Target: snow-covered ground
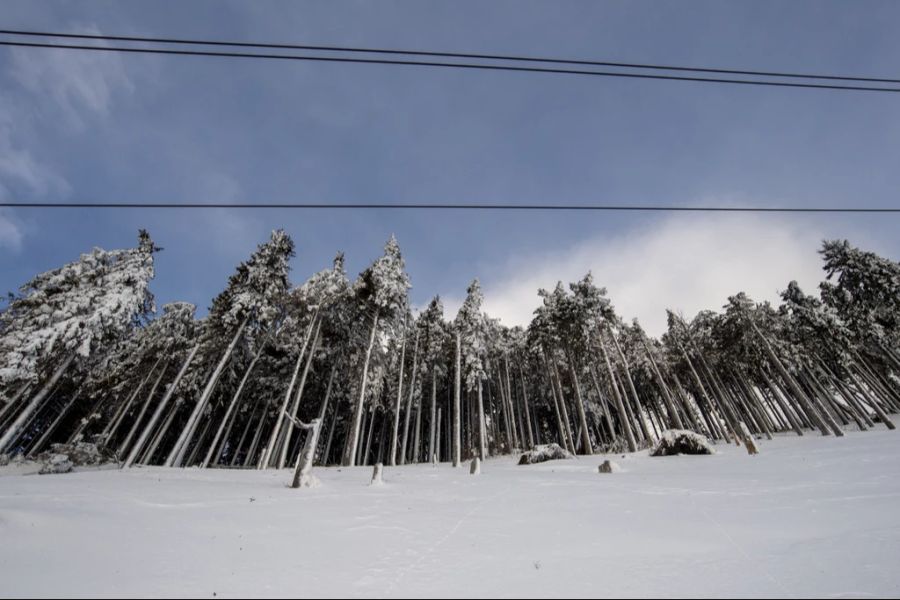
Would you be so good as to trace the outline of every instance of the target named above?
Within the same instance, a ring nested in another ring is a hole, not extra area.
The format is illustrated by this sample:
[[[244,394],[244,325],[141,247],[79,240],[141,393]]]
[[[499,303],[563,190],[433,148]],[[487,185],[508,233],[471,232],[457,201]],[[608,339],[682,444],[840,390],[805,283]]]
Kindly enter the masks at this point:
[[[513,458],[488,460],[480,477],[446,465],[385,468],[385,486],[368,487],[371,468],[317,469],[323,487],[303,490],[287,489],[288,472],[141,469],[0,478],[0,596],[266,596],[433,597],[444,596],[553,597],[682,596],[859,597],[900,595],[900,433],[880,430],[838,438],[809,435],[760,442],[761,455],[750,457],[740,448],[720,446],[716,456],[651,458],[644,453],[626,458],[600,456],[517,467]],[[605,457],[618,461],[624,472],[601,476],[596,469]]]

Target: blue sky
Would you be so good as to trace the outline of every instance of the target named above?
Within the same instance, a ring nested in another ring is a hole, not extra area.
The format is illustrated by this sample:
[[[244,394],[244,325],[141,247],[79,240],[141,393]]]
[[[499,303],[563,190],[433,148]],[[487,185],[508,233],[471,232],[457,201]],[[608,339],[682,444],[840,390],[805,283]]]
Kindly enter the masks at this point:
[[[0,195],[11,200],[217,202],[485,202],[815,205],[896,206],[900,179],[900,99],[897,95],[815,91],[433,69],[106,54],[3,48],[0,52]],[[628,214],[256,212],[103,212],[6,210],[0,214],[0,290],[13,290],[37,272],[65,263],[93,246],[118,247],[133,244],[138,227],[146,227],[165,251],[160,253],[154,290],[160,302],[185,299],[205,308],[234,268],[275,227],[285,228],[297,242],[294,281],[325,266],[342,249],[354,274],[379,254],[391,232],[398,236],[413,281],[413,301],[423,305],[435,292],[447,297],[451,310],[473,276],[483,279],[488,310],[511,323],[524,321],[537,302],[536,287],[576,278],[591,268],[623,314],[660,329],[667,305],[689,312],[720,306],[727,295],[744,288],[758,298],[771,298],[792,277],[811,287],[819,277],[815,248],[822,237],[839,236],[897,259],[897,217],[726,216]],[[423,49],[896,77],[900,56],[900,2],[273,2],[64,2],[3,0],[3,28]]]

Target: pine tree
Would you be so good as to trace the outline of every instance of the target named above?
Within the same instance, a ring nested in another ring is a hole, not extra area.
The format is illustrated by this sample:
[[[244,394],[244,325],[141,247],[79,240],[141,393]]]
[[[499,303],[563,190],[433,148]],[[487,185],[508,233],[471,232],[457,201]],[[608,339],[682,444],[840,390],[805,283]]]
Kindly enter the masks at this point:
[[[361,368],[361,379],[358,389],[358,397],[354,406],[350,429],[346,443],[343,463],[346,467],[355,465],[359,446],[363,412],[366,407],[369,379],[369,372],[373,349],[380,329],[385,330],[396,328],[398,319],[403,319],[408,309],[409,278],[405,272],[403,259],[396,239],[392,236],[386,244],[383,256],[377,260],[359,276],[353,287],[358,318],[356,331],[361,331],[366,324],[368,331],[368,340],[365,344],[365,352]],[[373,378],[377,385],[381,383],[380,378]]]
[[[205,383],[193,409],[166,461],[167,466],[183,466],[192,441],[199,445],[203,439],[193,440],[201,419],[205,412],[223,372],[246,329],[254,336],[264,335],[281,316],[285,295],[289,287],[288,276],[290,259],[294,254],[294,242],[282,230],[272,231],[269,241],[259,246],[249,260],[240,264],[230,278],[227,288],[214,299],[208,318],[204,338],[201,342],[200,360],[196,362],[192,384],[196,386],[205,378]],[[208,368],[214,365],[212,373],[207,376]]]
[[[467,289],[467,295],[456,317],[455,326],[460,336],[462,364],[465,375],[465,387],[468,392],[476,391],[477,397],[477,415],[478,437],[477,443],[479,456],[484,461],[487,457],[487,438],[483,396],[483,382],[486,377],[485,362],[487,355],[487,344],[488,328],[485,316],[482,312],[483,296],[479,282],[476,278]]]
[[[37,276],[23,286],[0,317],[0,400],[10,403],[19,390],[37,390],[32,396],[18,396],[22,403],[17,417],[0,436],[0,453],[14,442],[24,425],[70,368],[77,373],[85,372],[93,359],[143,322],[154,309],[149,283],[154,274],[153,256],[158,250],[146,231],[140,230],[138,247],[122,250],[107,251],[97,248],[77,261]]]

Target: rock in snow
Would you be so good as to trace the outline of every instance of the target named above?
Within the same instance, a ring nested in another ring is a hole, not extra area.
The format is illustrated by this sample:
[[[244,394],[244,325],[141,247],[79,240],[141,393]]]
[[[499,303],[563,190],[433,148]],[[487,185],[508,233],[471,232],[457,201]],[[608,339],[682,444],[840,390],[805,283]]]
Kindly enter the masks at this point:
[[[555,443],[545,445],[538,445],[532,450],[521,455],[518,465],[524,465],[533,464],[552,460],[567,459],[572,457],[565,449]]]
[[[658,457],[661,456],[669,456],[682,454],[693,455],[708,455],[715,454],[715,450],[705,436],[686,430],[676,430],[674,429],[665,431],[660,439],[650,452],[650,456]]]
[[[73,470],[74,465],[67,455],[63,454],[52,454],[45,460],[44,464],[39,473],[42,474],[54,474],[67,473]]]
[[[598,468],[598,472],[604,474],[609,474],[614,473],[621,472],[621,467],[615,462],[609,460],[605,460]]]

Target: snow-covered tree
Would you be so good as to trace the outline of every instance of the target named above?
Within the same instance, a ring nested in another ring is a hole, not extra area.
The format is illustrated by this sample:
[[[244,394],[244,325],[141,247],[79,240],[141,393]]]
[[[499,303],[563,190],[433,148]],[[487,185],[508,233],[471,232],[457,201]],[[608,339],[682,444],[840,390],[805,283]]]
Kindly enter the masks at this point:
[[[0,403],[21,403],[17,417],[0,436],[0,452],[14,442],[22,427],[68,370],[83,372],[93,358],[111,347],[116,341],[139,325],[155,309],[149,283],[154,275],[153,255],[158,249],[146,231],[140,230],[138,247],[109,251],[96,248],[77,261],[39,275],[21,287],[19,295],[12,298],[10,304],[0,315]]]
[[[343,461],[346,466],[356,465],[356,457],[359,446],[363,412],[365,408],[369,382],[369,371],[373,349],[379,332],[398,328],[398,320],[404,319],[408,310],[408,291],[411,287],[399,246],[395,237],[391,236],[384,249],[384,254],[361,274],[353,286],[353,291],[359,326],[356,330],[368,329],[368,340],[365,344],[365,352],[361,367],[361,376],[358,391],[359,396],[355,403]]]
[[[183,466],[190,445],[203,443],[202,439],[195,440],[194,436],[220,379],[245,330],[256,336],[264,335],[281,317],[288,286],[289,261],[294,256],[294,243],[283,230],[272,231],[269,241],[260,245],[248,260],[240,264],[229,280],[227,287],[214,299],[207,318],[200,350],[189,385],[202,390],[166,462],[170,466]]]

